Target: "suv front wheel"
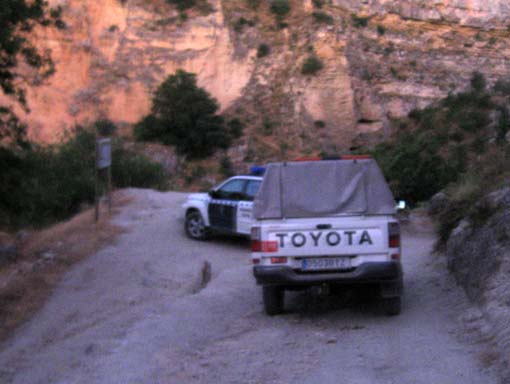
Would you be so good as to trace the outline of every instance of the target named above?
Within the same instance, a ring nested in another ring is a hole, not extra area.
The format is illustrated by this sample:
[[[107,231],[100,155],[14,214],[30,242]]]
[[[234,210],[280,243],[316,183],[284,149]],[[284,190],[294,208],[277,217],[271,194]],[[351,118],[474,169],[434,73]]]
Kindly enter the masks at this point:
[[[208,237],[208,229],[205,225],[204,220],[200,212],[196,211],[192,211],[186,215],[185,224],[185,231],[188,237],[192,239],[199,240],[206,240]]]

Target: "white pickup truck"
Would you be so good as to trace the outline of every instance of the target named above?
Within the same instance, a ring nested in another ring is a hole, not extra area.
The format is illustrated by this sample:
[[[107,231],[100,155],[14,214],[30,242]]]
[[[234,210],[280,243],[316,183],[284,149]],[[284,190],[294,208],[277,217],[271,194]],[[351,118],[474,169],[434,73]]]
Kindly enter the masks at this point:
[[[269,164],[263,182],[254,203],[254,223],[251,231],[253,271],[257,283],[262,286],[265,311],[271,316],[283,311],[285,290],[306,288],[312,286],[334,286],[368,284],[379,287],[387,315],[400,314],[403,285],[403,275],[401,263],[400,228],[396,216],[395,201],[382,173],[374,160],[366,157],[352,157],[342,160],[308,161]]]

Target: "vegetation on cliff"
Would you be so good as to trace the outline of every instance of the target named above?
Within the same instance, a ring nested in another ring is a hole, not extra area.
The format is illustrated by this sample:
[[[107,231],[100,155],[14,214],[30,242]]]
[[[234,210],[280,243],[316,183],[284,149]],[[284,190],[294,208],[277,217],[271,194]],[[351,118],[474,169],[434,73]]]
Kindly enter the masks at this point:
[[[238,120],[231,120],[227,126],[223,117],[218,114],[219,106],[216,100],[205,90],[197,86],[195,74],[189,73],[179,69],[174,75],[170,75],[159,87],[154,96],[151,114],[142,119],[134,128],[134,137],[140,141],[155,141],[174,146],[179,154],[186,155],[191,158],[204,158],[210,156],[218,149],[227,149],[230,145],[232,139],[239,137],[242,133],[242,123]]]
[[[378,145],[374,153],[385,173],[396,196],[414,203],[427,200],[441,190],[445,190],[451,200],[447,208],[439,217],[440,225],[439,232],[442,242],[447,240],[451,232],[463,217],[469,216],[481,222],[489,216],[482,205],[478,204],[483,194],[500,187],[510,179],[510,145],[507,140],[510,129],[509,109],[510,89],[506,82],[500,81],[493,88],[488,89],[483,76],[475,72],[469,90],[455,94],[451,94],[442,100],[422,110],[415,110],[410,113],[409,118],[399,121],[394,141]]]
[[[0,89],[5,95],[14,99],[26,110],[28,110],[24,86],[28,84],[33,85],[53,73],[53,64],[48,53],[41,53],[27,37],[27,33],[33,30],[36,25],[47,26],[53,24],[60,28],[65,26],[60,18],[61,8],[48,9],[46,1],[38,0],[28,2],[24,0],[8,0],[2,2],[0,16],[0,78]],[[11,106],[0,104],[0,145],[13,144],[24,144],[26,127],[21,123],[13,112]],[[25,64],[37,73],[31,80],[26,76],[19,73],[19,63]]]

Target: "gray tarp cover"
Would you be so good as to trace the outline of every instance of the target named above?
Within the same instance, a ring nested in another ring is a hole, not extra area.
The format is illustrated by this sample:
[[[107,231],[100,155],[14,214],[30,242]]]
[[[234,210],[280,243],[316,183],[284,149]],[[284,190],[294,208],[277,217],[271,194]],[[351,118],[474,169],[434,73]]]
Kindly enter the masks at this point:
[[[364,214],[371,215],[395,213],[395,201],[382,173],[374,159],[364,159],[362,160],[334,160],[301,162],[273,163],[268,165],[263,182],[254,202],[254,218],[261,219],[299,218],[325,216],[332,216],[352,214]]]

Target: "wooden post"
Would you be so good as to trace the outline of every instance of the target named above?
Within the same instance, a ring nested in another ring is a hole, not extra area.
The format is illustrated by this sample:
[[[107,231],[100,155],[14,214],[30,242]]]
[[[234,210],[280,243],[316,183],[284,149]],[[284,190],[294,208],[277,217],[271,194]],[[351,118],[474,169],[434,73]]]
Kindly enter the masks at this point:
[[[104,178],[106,173],[107,182],[106,191],[107,196],[109,213],[111,213],[111,139],[109,138],[96,138],[96,153],[95,176],[95,217],[96,223],[99,219],[100,203],[100,178],[103,177],[103,186],[104,184]]]
[[[97,165],[95,165],[95,222],[97,223],[99,219],[99,172]]]
[[[108,210],[109,214],[111,214],[112,208],[112,179],[111,164],[107,169],[107,186],[108,206]]]

